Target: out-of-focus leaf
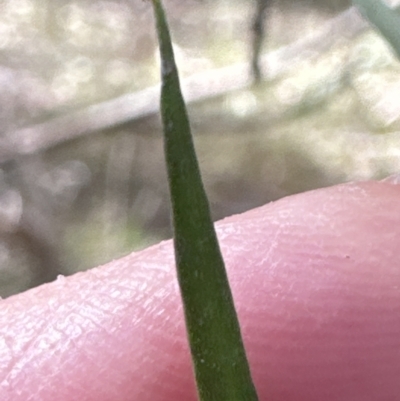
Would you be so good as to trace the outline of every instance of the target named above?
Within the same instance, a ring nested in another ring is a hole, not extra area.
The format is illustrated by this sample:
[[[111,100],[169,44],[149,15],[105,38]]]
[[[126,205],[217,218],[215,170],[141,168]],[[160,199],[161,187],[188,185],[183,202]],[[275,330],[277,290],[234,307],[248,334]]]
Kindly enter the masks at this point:
[[[191,135],[189,122],[185,105],[182,95],[169,32],[164,11],[160,0],[152,0],[156,19],[162,66],[162,80],[161,109],[164,131],[164,143],[173,214],[175,253],[179,283],[183,300],[187,329],[199,395],[202,401],[254,401],[258,398],[252,381],[223,260],[210,214],[208,201],[203,186]]]
[[[384,37],[391,45],[395,51],[400,60],[400,17],[395,10],[390,8],[382,0],[353,0],[354,3],[371,23],[375,25]]]

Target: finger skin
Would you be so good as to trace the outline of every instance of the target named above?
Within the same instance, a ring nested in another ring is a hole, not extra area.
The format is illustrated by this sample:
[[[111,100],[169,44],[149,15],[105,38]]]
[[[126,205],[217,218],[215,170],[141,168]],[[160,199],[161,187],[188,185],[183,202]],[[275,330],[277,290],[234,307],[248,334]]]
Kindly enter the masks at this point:
[[[398,253],[400,246],[400,186],[381,181],[338,186],[289,197],[243,214],[226,219],[217,224],[219,235],[254,379],[261,401],[387,401],[400,399],[400,263]],[[167,241],[96,269],[54,282],[0,302],[0,401],[65,401],[69,400],[94,401],[191,401],[196,399],[180,299],[175,276],[171,243]]]

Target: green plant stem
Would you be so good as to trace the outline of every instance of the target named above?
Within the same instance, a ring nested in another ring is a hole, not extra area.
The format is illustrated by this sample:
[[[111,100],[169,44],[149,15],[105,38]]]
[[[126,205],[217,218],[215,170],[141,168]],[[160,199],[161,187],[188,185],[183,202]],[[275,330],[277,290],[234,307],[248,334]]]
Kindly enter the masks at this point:
[[[178,72],[175,63],[172,45],[164,11],[160,0],[152,0],[154,9],[161,56],[162,72],[161,110],[164,132],[164,144],[171,199],[174,230],[174,243],[178,278],[184,306],[185,318],[200,401],[257,401],[257,394],[253,385],[224,264],[211,218],[207,197],[203,186],[190,130],[190,126],[185,105],[180,88]]]

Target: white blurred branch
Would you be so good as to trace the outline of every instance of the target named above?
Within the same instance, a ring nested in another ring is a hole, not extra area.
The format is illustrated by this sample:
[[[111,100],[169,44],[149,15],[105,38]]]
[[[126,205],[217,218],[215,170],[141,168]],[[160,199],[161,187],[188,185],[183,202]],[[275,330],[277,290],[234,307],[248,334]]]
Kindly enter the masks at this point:
[[[0,162],[4,162],[26,154],[31,154],[45,150],[70,140],[96,132],[113,128],[157,113],[159,109],[159,85],[131,94],[124,95],[115,99],[91,106],[85,109],[39,124],[6,133],[0,140]],[[285,73],[297,65],[301,61],[315,57],[328,50],[340,39],[350,40],[368,28],[368,23],[363,20],[355,8],[352,7],[326,23],[322,28],[311,36],[303,38],[287,46],[264,55],[261,62],[263,75],[269,79],[274,79]],[[194,75],[183,80],[182,85],[187,103],[189,103],[219,96],[240,89],[246,88],[252,84],[251,68],[248,62]]]

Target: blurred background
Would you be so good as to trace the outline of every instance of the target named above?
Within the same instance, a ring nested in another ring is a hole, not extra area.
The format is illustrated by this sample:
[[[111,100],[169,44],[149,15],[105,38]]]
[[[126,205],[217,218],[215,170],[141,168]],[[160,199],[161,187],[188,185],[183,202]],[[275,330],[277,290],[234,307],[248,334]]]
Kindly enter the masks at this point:
[[[158,102],[159,64],[150,2],[141,0],[0,0],[0,297],[6,297],[48,281],[98,265],[171,236],[168,195],[163,157]],[[346,0],[165,0],[179,66],[204,179],[215,220],[250,209],[291,194],[353,180],[378,179],[400,170],[400,66],[391,49]]]

